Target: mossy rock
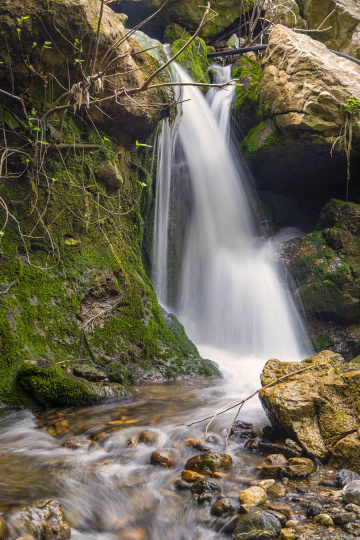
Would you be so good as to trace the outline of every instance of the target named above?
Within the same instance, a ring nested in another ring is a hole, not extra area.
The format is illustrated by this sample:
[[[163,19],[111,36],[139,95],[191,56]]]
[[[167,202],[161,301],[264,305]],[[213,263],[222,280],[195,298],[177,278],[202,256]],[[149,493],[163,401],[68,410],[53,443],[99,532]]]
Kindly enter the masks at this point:
[[[194,471],[200,474],[211,474],[217,471],[221,470],[226,469],[232,466],[232,460],[231,455],[214,452],[206,452],[206,453],[195,456],[191,458],[186,462],[185,469],[188,470]]]
[[[176,23],[172,23],[174,24],[169,25],[165,28],[164,35],[164,39],[165,43],[169,43],[171,44],[175,41],[179,40],[180,39],[186,40],[190,39],[191,35],[182,27]]]
[[[186,49],[176,60],[191,76],[194,81],[199,81],[201,78],[201,82],[209,82],[208,74],[205,75],[210,65],[210,63],[207,58],[207,48],[204,40],[198,37]],[[187,39],[179,39],[172,43],[171,51],[175,55],[185,44]]]

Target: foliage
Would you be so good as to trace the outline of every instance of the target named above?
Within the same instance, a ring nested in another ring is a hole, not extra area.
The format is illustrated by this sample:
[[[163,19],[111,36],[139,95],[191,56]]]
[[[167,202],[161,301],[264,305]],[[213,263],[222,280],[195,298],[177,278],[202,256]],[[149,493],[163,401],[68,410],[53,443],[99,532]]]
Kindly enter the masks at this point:
[[[354,97],[349,97],[346,102],[344,106],[345,111],[351,115],[358,115],[360,112],[360,100]]]

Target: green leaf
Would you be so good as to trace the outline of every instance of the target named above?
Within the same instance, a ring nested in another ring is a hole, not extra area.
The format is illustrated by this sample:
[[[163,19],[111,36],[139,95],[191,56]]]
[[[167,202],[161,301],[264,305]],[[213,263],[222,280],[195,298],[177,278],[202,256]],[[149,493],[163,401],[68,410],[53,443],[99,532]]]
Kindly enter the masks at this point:
[[[138,182],[142,187],[146,187],[147,185],[148,184],[139,181]]]
[[[20,28],[16,28],[18,35],[19,41],[21,38],[20,37],[21,33],[21,29]]]
[[[146,144],[140,143],[137,140],[136,143],[136,147],[143,147],[152,148],[154,147]]]
[[[32,49],[37,46],[37,42],[33,42],[32,47]]]
[[[38,132],[42,130],[38,127],[33,127],[33,129],[32,127],[33,131],[38,131]]]
[[[110,142],[110,139],[106,138],[108,137],[103,136],[103,140],[106,141]]]
[[[5,232],[4,234],[4,231],[0,231],[0,237],[4,236]]]
[[[65,239],[64,243],[67,245],[71,246],[75,246],[81,243],[80,242],[80,241],[73,238],[69,238]]]
[[[45,145],[49,145],[49,143],[48,142],[39,140],[38,142],[37,140],[37,143]]]

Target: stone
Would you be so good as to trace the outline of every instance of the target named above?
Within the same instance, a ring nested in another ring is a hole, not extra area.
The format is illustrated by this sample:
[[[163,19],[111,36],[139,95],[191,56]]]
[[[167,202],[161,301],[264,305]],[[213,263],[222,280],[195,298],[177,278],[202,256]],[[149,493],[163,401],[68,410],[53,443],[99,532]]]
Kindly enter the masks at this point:
[[[180,490],[178,491],[183,491],[188,490],[191,488],[191,484],[188,483],[183,480],[179,479],[177,479],[174,484],[176,489]]]
[[[343,469],[336,473],[336,479],[339,485],[342,487],[346,486],[349,483],[354,480],[360,480],[360,475],[356,473],[353,471],[347,469]]]
[[[6,522],[2,516],[0,516],[0,540],[7,540],[8,536],[8,527]]]
[[[12,511],[7,514],[6,519],[9,529],[9,535],[13,538],[20,536],[32,535],[37,538],[43,538],[47,540],[68,540],[71,536],[71,530],[65,519],[64,513],[58,501],[53,499],[49,499]]]
[[[203,454],[197,455],[189,459],[186,463],[185,468],[202,474],[206,474],[210,475],[214,472],[220,470],[226,469],[232,466],[232,458],[228,454],[224,454],[215,452],[208,452]]]
[[[312,502],[314,503],[309,503],[309,505],[306,511],[306,515],[310,518],[320,514],[323,513],[323,509],[321,505],[316,502]]]
[[[343,525],[347,523],[351,523],[356,522],[357,518],[357,514],[356,514],[352,512],[341,512],[333,517],[333,520],[335,524],[339,525]]]
[[[289,505],[282,503],[278,502],[268,501],[266,504],[266,509],[270,510],[268,511],[273,511],[278,512],[284,515],[287,519],[288,520],[292,518],[292,511]]]
[[[246,504],[241,504],[238,509],[238,514],[242,515],[243,514],[247,514],[249,511],[249,506]]]
[[[239,495],[239,499],[240,503],[250,505],[256,505],[263,504],[267,499],[267,495],[265,490],[258,486],[254,486],[241,491],[240,491]]]
[[[247,440],[245,444],[245,448],[256,451],[260,453],[271,454],[281,454],[285,457],[288,458],[297,456],[301,456],[301,452],[294,448],[286,445],[284,443],[267,441],[259,437]]]
[[[287,492],[287,491],[285,486],[279,483],[273,485],[268,487],[266,490],[267,495],[272,498],[279,499],[284,498]]]
[[[347,503],[352,503],[358,505],[360,505],[360,480],[353,480],[344,487],[342,491],[342,496],[343,500]]]
[[[298,525],[299,525],[300,522],[297,520],[291,519],[293,520],[289,520],[285,523],[285,527],[288,528],[292,528]]]
[[[194,493],[200,494],[206,492],[216,492],[220,490],[219,486],[218,485],[215,481],[206,479],[198,479],[191,487],[191,491]]]
[[[345,506],[345,510],[348,512],[353,512],[358,515],[360,515],[360,506],[357,505],[352,503],[350,503]]]
[[[330,515],[326,514],[318,514],[313,518],[315,523],[317,523],[323,526],[329,527],[333,527],[334,525],[333,519],[332,519]]]
[[[209,449],[205,444],[203,439],[187,439],[185,442],[186,445],[190,447],[194,448],[200,451],[204,451],[205,452],[209,450]]]
[[[360,535],[360,524],[356,523],[348,523],[343,526],[343,530],[356,537],[357,539]]]
[[[275,484],[275,480],[273,479],[264,479],[266,480],[261,480],[257,485],[266,491],[267,491],[267,489]]]
[[[27,536],[22,536],[17,538],[16,540],[35,540],[35,538],[34,537],[30,535],[25,535]]]
[[[260,472],[260,476],[268,478],[268,477],[277,478],[284,476],[286,468],[287,463],[287,459],[281,454],[273,454],[269,455],[259,467]]]
[[[282,527],[285,527],[288,520],[287,519],[285,515],[279,512],[266,508],[266,511],[271,514],[275,516],[280,522]]]
[[[203,492],[205,493],[201,493],[198,497],[198,504],[207,505],[211,503],[212,498],[212,494],[208,492]]]
[[[294,457],[296,458],[290,458],[287,464],[286,469],[286,475],[292,478],[299,478],[306,477],[312,474],[316,471],[316,466],[314,462],[307,458]]]
[[[153,446],[157,444],[158,440],[158,436],[156,433],[149,431],[146,430],[139,433],[139,443],[141,443],[145,444],[149,446]]]
[[[274,429],[296,434],[297,440],[310,456],[322,459],[330,456],[332,465],[341,466],[345,464],[351,469],[360,471],[360,444],[359,431],[360,427],[358,410],[360,406],[360,370],[348,371],[346,362],[341,355],[328,351],[323,351],[299,363],[293,362],[281,362],[275,359],[269,360],[263,370],[261,377],[262,384],[265,385],[270,381],[304,368],[310,368],[260,392],[259,397]],[[315,471],[315,465],[301,458],[291,458],[285,468],[287,476],[311,474]],[[266,477],[266,468],[263,463],[261,475]],[[279,473],[283,474],[284,467],[281,467]],[[308,465],[303,468],[301,464]]]
[[[167,468],[171,467],[174,463],[174,459],[170,452],[169,452],[165,450],[157,450],[152,453],[150,458],[150,462],[152,465],[159,466]]]
[[[230,433],[229,438],[237,440],[252,438],[255,438],[259,436],[259,431],[251,423],[242,421],[241,420],[237,420],[232,427]]]
[[[65,440],[61,445],[62,446],[71,449],[76,450],[74,449],[86,448],[89,444],[89,440],[85,437],[70,437]]]
[[[211,510],[211,514],[214,515],[218,517],[228,515],[233,513],[234,511],[234,505],[232,499],[228,498],[221,498],[212,506]]]
[[[204,475],[200,475],[200,474],[193,471],[185,470],[183,470],[181,474],[183,480],[187,481],[188,482],[194,482],[198,479],[201,478],[205,478]]]
[[[282,529],[281,533],[280,534],[279,540],[296,540],[299,538],[295,531],[292,529]]]
[[[281,530],[281,525],[278,519],[274,516],[264,511],[256,511],[239,517],[237,520],[235,529],[233,535],[233,540],[266,540],[275,539],[279,537]]]

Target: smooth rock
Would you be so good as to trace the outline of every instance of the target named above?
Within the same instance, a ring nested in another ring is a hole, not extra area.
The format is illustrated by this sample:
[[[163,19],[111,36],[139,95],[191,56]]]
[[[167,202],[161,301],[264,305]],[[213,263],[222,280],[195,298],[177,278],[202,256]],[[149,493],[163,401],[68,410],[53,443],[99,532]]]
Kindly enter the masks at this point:
[[[263,504],[267,499],[267,495],[264,489],[258,486],[254,486],[241,491],[240,491],[239,495],[239,499],[240,503],[249,505],[256,505]]]
[[[115,188],[119,188],[123,185],[124,181],[123,177],[118,167],[115,162],[109,161],[104,161],[94,170],[99,179],[109,186]]]
[[[266,509],[268,509],[283,514],[288,520],[292,518],[292,511],[290,506],[284,503],[280,502],[267,501],[266,505]]]
[[[39,539],[50,540],[68,540],[71,536],[71,530],[65,519],[64,513],[58,501],[53,499],[50,499],[22,508],[13,511],[6,515],[6,521],[8,525],[10,537],[16,538],[20,536],[25,536],[31,534]]]
[[[231,467],[232,463],[232,458],[228,454],[224,454],[215,452],[208,452],[203,454],[197,455],[189,459],[186,463],[185,468],[202,474],[207,474],[211,475],[213,472]]]
[[[341,492],[343,500],[347,503],[352,503],[358,505],[360,505],[360,480],[354,480],[346,485]]]
[[[177,479],[174,484],[176,488],[177,489],[181,491],[189,490],[191,488],[191,484],[188,483],[183,480],[179,479]]]
[[[264,479],[266,480],[262,480],[258,483],[258,487],[260,487],[266,491],[267,491],[267,489],[275,484],[275,480],[273,479]]]
[[[323,526],[332,527],[334,526],[334,524],[333,520],[330,515],[326,514],[319,514],[314,517],[314,522],[319,524]]]
[[[310,503],[306,511],[306,515],[310,518],[320,514],[323,513],[323,509],[321,505],[316,502],[312,502],[314,503]]]
[[[208,492],[205,492],[198,495],[198,504],[207,505],[211,503],[212,498],[212,494]]]
[[[284,498],[287,492],[287,490],[285,486],[279,483],[267,487],[266,491],[267,495],[272,498],[279,499]]]
[[[139,443],[143,443],[149,446],[154,446],[158,441],[158,436],[156,433],[146,430],[139,433]]]
[[[209,449],[206,445],[203,439],[187,439],[185,442],[186,445],[190,447],[194,448],[200,451],[204,451],[205,452],[209,450]]]
[[[194,493],[200,494],[206,492],[215,492],[220,490],[220,489],[218,485],[215,481],[206,479],[198,479],[191,487],[191,491]]]
[[[268,478],[281,478],[285,473],[287,463],[287,459],[281,454],[270,454],[259,467],[260,472],[260,476]]]
[[[356,522],[357,518],[356,514],[352,512],[343,512],[333,516],[333,520],[335,524],[339,525],[343,525],[347,523],[351,523]]]
[[[274,516],[264,511],[257,511],[238,517],[232,540],[266,540],[275,539],[279,537],[281,530],[281,525],[278,519]]]
[[[285,527],[287,528],[291,528],[290,529],[298,525],[299,525],[300,522],[297,520],[295,520],[291,519],[293,520],[289,520],[285,523]]]
[[[360,475],[352,471],[345,469],[343,469],[336,473],[336,479],[338,483],[341,487],[344,487],[351,482],[355,480],[360,480]]]
[[[234,505],[232,499],[228,498],[221,498],[212,506],[211,510],[211,514],[219,517],[233,513],[234,509]]]
[[[183,480],[187,481],[188,482],[194,482],[200,478],[205,478],[205,476],[193,471],[187,470],[183,470],[181,474]]]
[[[306,477],[312,474],[316,471],[316,465],[311,459],[299,457],[289,458],[286,468],[286,474],[291,478],[299,478]]]
[[[174,463],[174,459],[172,455],[168,451],[164,450],[156,450],[151,454],[150,463],[153,465],[157,466],[166,467],[166,468],[171,467]]]
[[[279,540],[296,540],[298,539],[298,535],[296,533],[293,529],[282,529],[282,530],[280,534]]]

